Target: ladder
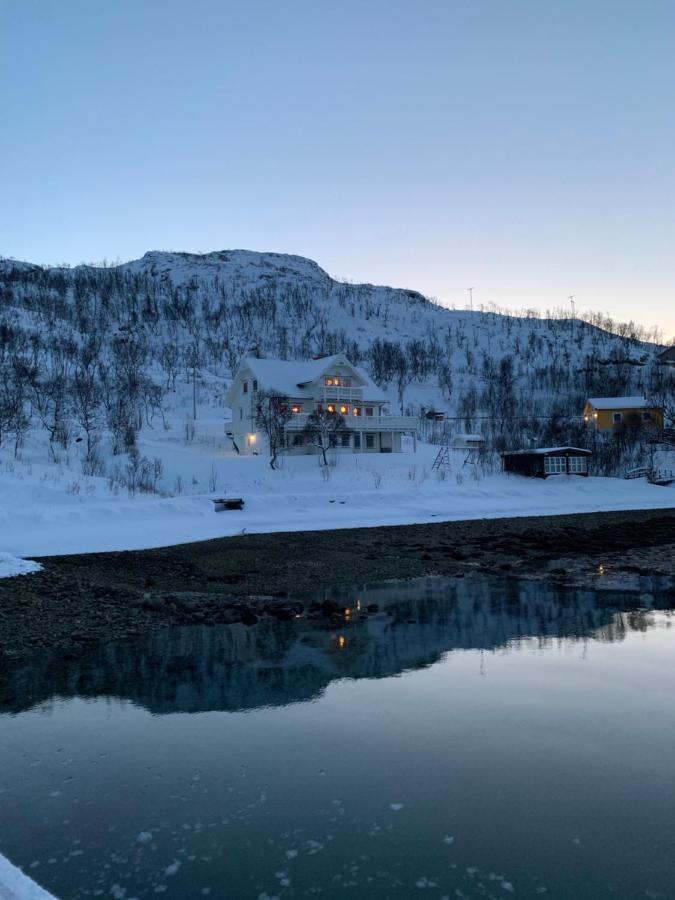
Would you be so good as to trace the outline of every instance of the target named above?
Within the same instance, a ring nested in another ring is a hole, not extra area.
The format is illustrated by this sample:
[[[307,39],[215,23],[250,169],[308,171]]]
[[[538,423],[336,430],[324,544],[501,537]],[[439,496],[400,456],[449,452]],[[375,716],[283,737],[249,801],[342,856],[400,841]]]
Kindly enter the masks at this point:
[[[437,469],[446,468],[450,468],[451,464],[449,448],[447,445],[442,445],[438,453],[432,466],[432,471]]]

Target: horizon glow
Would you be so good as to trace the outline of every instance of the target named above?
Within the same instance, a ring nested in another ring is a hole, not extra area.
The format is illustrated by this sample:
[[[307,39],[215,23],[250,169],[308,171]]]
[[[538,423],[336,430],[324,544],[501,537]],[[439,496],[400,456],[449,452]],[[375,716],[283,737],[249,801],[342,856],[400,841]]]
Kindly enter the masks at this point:
[[[674,203],[675,83],[675,5],[659,0],[644,6],[626,0],[546,4],[525,0],[510,5],[491,0],[412,3],[393,0],[346,1],[337,6],[300,0],[238,4],[211,0],[102,4],[68,0],[55,4],[8,0],[0,36],[0,87],[4,124],[0,156],[4,177],[0,224],[0,255],[46,264],[136,258],[153,249],[201,252],[237,248],[290,253],[312,258],[333,277],[413,288],[449,307],[466,308],[472,286],[474,309],[493,303],[508,309],[570,309],[568,296],[575,295],[577,313],[600,309],[619,320],[659,326],[666,340],[675,336]]]

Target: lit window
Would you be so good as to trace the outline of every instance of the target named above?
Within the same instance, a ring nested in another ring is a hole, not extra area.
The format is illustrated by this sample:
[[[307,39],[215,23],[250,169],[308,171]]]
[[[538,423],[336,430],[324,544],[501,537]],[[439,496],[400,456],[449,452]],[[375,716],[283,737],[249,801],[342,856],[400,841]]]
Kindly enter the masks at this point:
[[[245,381],[243,383],[243,393],[248,393],[248,383],[249,382]]]
[[[366,407],[365,410],[366,416],[372,417],[374,415],[374,411],[373,407]]]
[[[348,414],[349,410],[349,406],[344,404],[339,407],[339,409],[341,414],[344,415]]]
[[[334,414],[336,409],[334,404],[328,404],[327,407],[327,412],[330,414]]]
[[[334,381],[333,377],[329,376],[325,377],[325,382],[326,386],[333,386],[335,382]]]
[[[295,404],[291,406],[291,410],[293,414],[297,414],[301,412],[302,408],[299,404]]]
[[[359,407],[353,407],[352,410],[352,415],[357,416],[361,416],[361,408]]]
[[[334,376],[333,381],[333,383],[337,386],[339,386],[341,384],[341,380],[339,376]]]

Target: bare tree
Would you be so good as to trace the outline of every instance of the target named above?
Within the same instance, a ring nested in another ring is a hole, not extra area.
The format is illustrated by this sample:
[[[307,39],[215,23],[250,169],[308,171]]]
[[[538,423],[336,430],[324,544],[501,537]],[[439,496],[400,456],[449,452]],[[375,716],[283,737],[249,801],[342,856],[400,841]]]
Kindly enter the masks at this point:
[[[349,432],[344,418],[341,414],[324,409],[318,409],[309,415],[303,433],[306,439],[312,443],[320,452],[322,456],[322,465],[327,466],[328,462],[326,454],[329,447],[337,445],[338,437]]]
[[[285,427],[292,415],[288,397],[273,390],[257,392],[254,398],[256,409],[256,424],[264,433],[268,440],[270,455],[270,467],[274,470],[277,466],[277,460],[279,452],[284,446],[285,432]]]

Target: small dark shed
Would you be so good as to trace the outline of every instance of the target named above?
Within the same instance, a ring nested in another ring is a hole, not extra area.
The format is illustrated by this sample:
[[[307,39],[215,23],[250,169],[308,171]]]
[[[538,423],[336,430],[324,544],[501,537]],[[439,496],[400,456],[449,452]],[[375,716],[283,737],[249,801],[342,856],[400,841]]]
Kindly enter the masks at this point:
[[[504,471],[531,477],[545,478],[550,475],[561,474],[574,474],[587,476],[589,458],[593,455],[591,450],[565,446],[564,447],[538,448],[507,452],[502,453]]]

